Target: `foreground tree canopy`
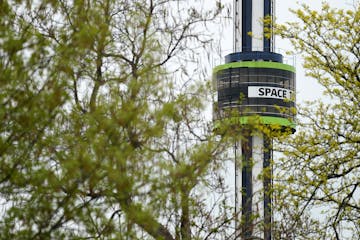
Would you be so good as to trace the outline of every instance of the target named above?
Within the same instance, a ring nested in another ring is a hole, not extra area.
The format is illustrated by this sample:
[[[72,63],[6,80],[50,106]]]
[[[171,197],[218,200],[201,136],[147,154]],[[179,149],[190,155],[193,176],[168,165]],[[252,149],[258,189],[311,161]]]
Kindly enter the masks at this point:
[[[326,101],[309,103],[299,107],[299,117],[297,133],[280,148],[285,157],[277,164],[279,185],[277,200],[282,213],[282,220],[288,219],[287,223],[278,225],[279,237],[286,239],[349,239],[360,239],[360,233],[360,64],[360,1],[355,1],[353,7],[348,10],[333,9],[329,5],[324,4],[321,11],[313,11],[307,5],[293,12],[301,22],[291,23],[284,26],[279,26],[279,30],[283,37],[291,39],[294,46],[304,57],[304,65],[307,75],[318,81],[325,89]],[[299,79],[299,84],[307,84],[303,79]]]
[[[226,238],[226,229],[232,216],[215,200],[217,214],[213,214],[216,208],[208,208],[210,193],[220,188],[213,173],[220,166],[219,155],[226,148],[225,141],[217,138],[212,132],[202,113],[211,101],[205,82],[201,77],[201,64],[197,64],[194,72],[184,71],[189,61],[196,62],[196,54],[210,43],[213,38],[202,31],[219,15],[223,7],[215,1],[205,8],[202,1],[141,0],[69,1],[65,0],[23,1],[0,1],[0,194],[1,206],[0,239],[183,239]]]

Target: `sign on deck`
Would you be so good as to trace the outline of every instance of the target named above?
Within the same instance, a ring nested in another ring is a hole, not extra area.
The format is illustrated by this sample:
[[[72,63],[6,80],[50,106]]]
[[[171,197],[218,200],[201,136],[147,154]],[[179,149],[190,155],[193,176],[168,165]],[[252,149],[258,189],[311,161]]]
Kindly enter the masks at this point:
[[[261,86],[249,86],[248,89],[248,97],[251,98],[266,98],[283,99],[287,99],[291,100],[293,97],[293,91],[292,91],[288,89],[275,87]]]

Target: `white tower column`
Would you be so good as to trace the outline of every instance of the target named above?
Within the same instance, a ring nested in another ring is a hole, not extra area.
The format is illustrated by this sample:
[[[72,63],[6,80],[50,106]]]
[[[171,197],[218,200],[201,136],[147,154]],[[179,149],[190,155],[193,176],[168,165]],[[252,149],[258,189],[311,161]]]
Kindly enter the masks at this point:
[[[264,219],[264,188],[263,173],[264,167],[263,169],[264,163],[264,141],[263,134],[259,132],[255,132],[252,139],[253,142],[252,147],[253,145],[252,152],[252,187],[253,191],[252,200],[252,209],[253,221],[254,227],[252,235],[261,239],[264,239],[264,231],[263,227]]]
[[[253,0],[252,9],[252,17],[251,21],[252,25],[252,51],[264,51],[264,26],[263,22],[264,18],[264,0]]]
[[[242,199],[242,163],[242,144],[240,138],[235,144],[234,148],[235,170],[235,222],[235,237],[236,239],[240,237],[241,235],[241,219]]]
[[[242,0],[234,0],[233,9],[234,7],[234,17],[233,15],[234,21],[234,28],[233,32],[234,34],[233,39],[234,37],[233,43],[234,45],[233,50],[234,52],[238,52],[242,51],[242,8]]]

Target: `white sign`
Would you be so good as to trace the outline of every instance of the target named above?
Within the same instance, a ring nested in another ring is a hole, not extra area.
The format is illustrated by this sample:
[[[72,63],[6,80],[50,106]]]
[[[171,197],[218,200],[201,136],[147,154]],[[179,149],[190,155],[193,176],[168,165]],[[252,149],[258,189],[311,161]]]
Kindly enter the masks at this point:
[[[288,89],[275,87],[261,86],[249,86],[248,89],[248,97],[251,98],[265,98],[284,99],[292,99],[292,95],[293,93],[292,91]]]

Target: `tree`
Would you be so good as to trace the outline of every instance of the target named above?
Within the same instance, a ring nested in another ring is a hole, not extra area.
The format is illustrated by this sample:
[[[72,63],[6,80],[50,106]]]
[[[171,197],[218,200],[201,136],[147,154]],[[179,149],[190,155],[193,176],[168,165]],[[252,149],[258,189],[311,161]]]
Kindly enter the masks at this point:
[[[219,138],[211,129],[211,125],[201,113],[206,108],[209,97],[207,85],[200,81],[195,81],[189,72],[184,71],[188,61],[194,61],[197,52],[209,46],[212,37],[201,32],[218,17],[223,7],[219,2],[209,10],[203,9],[200,1],[140,0],[66,1],[0,1],[0,90],[0,198],[2,202],[0,233],[2,239],[177,239],[216,238],[227,234],[226,229],[232,216],[226,206],[216,203],[216,208],[208,208],[207,194],[212,191],[211,184],[222,184],[213,180],[212,171],[221,167],[220,155],[227,147],[227,137]]]
[[[277,177],[280,186],[277,190],[277,205],[288,219],[286,224],[279,224],[280,231],[279,238],[283,237],[287,239],[360,239],[360,124],[360,33],[360,4],[357,0],[352,9],[347,10],[331,8],[328,4],[323,4],[321,11],[314,11],[308,6],[303,5],[302,8],[293,12],[300,21],[299,23],[289,23],[283,26],[277,26],[282,37],[289,38],[297,51],[304,55],[304,67],[307,75],[317,80],[325,89],[324,93],[328,100],[312,102],[298,108],[298,125],[296,134],[291,138],[285,140],[285,144],[280,144],[279,149],[284,155],[281,161],[277,162],[275,169],[279,169]]]

